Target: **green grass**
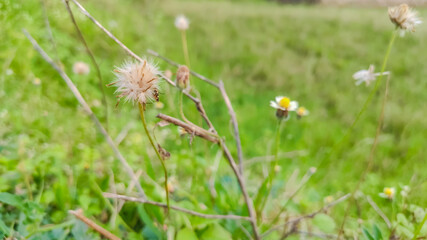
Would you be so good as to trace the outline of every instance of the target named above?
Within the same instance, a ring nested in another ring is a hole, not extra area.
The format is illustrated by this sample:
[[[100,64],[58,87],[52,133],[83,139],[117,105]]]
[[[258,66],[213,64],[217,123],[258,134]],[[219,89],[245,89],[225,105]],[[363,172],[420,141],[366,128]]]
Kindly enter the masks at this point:
[[[308,108],[312,114],[300,121],[292,120],[286,123],[282,134],[280,152],[299,150],[306,151],[305,155],[280,159],[282,170],[278,175],[273,193],[277,199],[283,199],[284,186],[293,187],[288,181],[293,171],[300,170],[299,180],[308,167],[321,165],[312,179],[288,208],[289,212],[308,213],[322,206],[323,198],[331,194],[336,198],[353,190],[366,165],[366,161],[374,136],[381,103],[382,90],[375,98],[349,138],[340,149],[325,159],[328,153],[347,131],[373,86],[355,86],[351,77],[354,72],[374,64],[379,69],[393,28],[385,9],[341,8],[318,6],[280,6],[272,3],[151,1],[84,1],[83,5],[102,23],[137,54],[144,55],[147,49],[152,49],[180,63],[184,62],[179,31],[174,28],[173,21],[177,14],[183,13],[192,21],[187,35],[192,69],[216,81],[222,78],[237,113],[245,159],[270,154],[275,133],[276,119],[268,102],[278,95],[288,95]],[[90,62],[61,1],[47,1],[47,10],[57,49],[50,44],[40,1],[4,0],[0,5],[0,191],[16,194],[23,203],[17,207],[0,203],[0,234],[2,222],[25,236],[45,224],[59,224],[69,220],[68,209],[83,208],[86,214],[121,237],[136,238],[143,230],[145,238],[165,236],[158,227],[165,219],[160,209],[127,203],[120,214],[121,220],[111,221],[111,203],[99,194],[112,191],[113,184],[119,193],[124,191],[129,182],[128,176],[116,160],[112,152],[57,73],[41,59],[21,32],[21,28],[27,28],[52,57],[58,56],[65,69],[100,119],[106,112],[99,104],[101,97],[94,68],[88,76],[79,76],[72,73],[72,64],[76,61]],[[378,197],[384,186],[410,185],[412,189],[409,198],[409,203],[423,206],[427,205],[425,159],[423,149],[427,144],[425,111],[427,70],[424,66],[427,35],[426,27],[422,24],[415,33],[396,40],[387,69],[392,72],[389,100],[386,107],[385,123],[375,155],[374,168],[361,188],[364,193],[372,196],[388,216],[392,215],[392,204]],[[175,127],[169,126],[156,131],[157,140],[173,155],[166,164],[178,190],[171,196],[174,204],[201,211],[200,203],[206,205],[211,213],[247,215],[236,181],[225,160],[221,161],[215,185],[219,195],[214,202],[210,196],[208,181],[218,148],[195,138],[191,146],[186,138],[180,138]],[[142,185],[151,199],[164,202],[163,177],[161,167],[148,143],[138,116],[138,106],[122,102],[116,110],[114,89],[106,88],[109,113],[108,131],[114,138],[130,123],[130,131],[119,147],[134,169],[144,171]],[[129,58],[116,44],[73,7],[79,25],[100,65],[105,84],[114,80],[112,69]],[[228,113],[219,92],[193,77],[192,84],[201,94],[209,116],[236,156]],[[180,214],[172,214],[170,232],[176,231],[185,226],[196,229],[199,238],[223,231],[215,223],[219,223],[236,238],[246,237],[235,222],[227,221],[207,221]],[[154,116],[159,112],[178,116],[178,94],[169,95],[166,87],[160,100],[167,106],[161,110],[149,107],[147,120],[152,129],[157,120]],[[367,226],[376,222],[388,234],[381,220],[365,200],[360,200],[360,214],[352,207],[349,229],[355,229],[357,218],[365,219]],[[31,239],[59,239],[61,234],[76,238],[82,234],[98,235],[84,231],[83,224],[75,224],[36,235]],[[257,163],[245,169],[250,194],[254,196],[270,163]],[[191,102],[185,101],[185,113],[194,121],[201,122]],[[331,214],[339,226],[346,203],[336,207]],[[177,70],[159,61],[161,69]],[[275,205],[270,202],[267,211],[274,212]],[[35,78],[41,79],[41,85],[32,84]],[[427,12],[423,9],[419,14],[426,16]]]

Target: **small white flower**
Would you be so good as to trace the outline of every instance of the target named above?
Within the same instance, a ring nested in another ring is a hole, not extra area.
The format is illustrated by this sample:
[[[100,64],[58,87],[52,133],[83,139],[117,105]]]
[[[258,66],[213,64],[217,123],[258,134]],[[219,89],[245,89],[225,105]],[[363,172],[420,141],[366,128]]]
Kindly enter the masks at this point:
[[[309,111],[304,107],[299,107],[296,112],[297,112],[297,117],[299,118],[309,115]]]
[[[405,30],[413,32],[415,31],[415,26],[420,24],[423,22],[418,18],[417,13],[417,12],[412,10],[407,4],[403,4],[394,7],[390,7],[388,10],[389,17],[392,22],[398,27],[402,30],[405,31]]]
[[[90,70],[89,66],[86,63],[82,62],[76,62],[75,64],[74,62],[73,68],[73,72],[76,74],[81,75],[85,75],[89,74]]]
[[[353,79],[356,80],[356,83],[355,83],[357,86],[365,82],[366,86],[370,85],[371,82],[375,81],[377,77],[381,75],[381,73],[376,73],[374,72],[375,68],[374,65],[371,64],[368,69],[369,70],[361,70],[353,74]],[[388,72],[383,72],[383,75],[387,75],[391,73]]]
[[[391,187],[388,187],[384,188],[383,192],[382,192],[378,195],[383,198],[389,199],[390,200],[394,199],[396,191],[395,188]]]
[[[182,31],[184,31],[188,29],[189,27],[189,22],[188,17],[187,19],[184,15],[180,15],[178,16],[177,16],[175,20],[175,24],[176,28]]]
[[[294,101],[291,101],[290,98],[282,96],[277,96],[275,99],[275,101],[270,101],[270,106],[276,109],[278,109],[284,111],[296,111],[298,107],[298,102]]]
[[[141,62],[127,62],[121,67],[116,69],[115,74],[118,80],[108,85],[113,85],[117,87],[116,93],[118,93],[118,98],[125,97],[125,101],[135,101],[144,104],[153,100],[157,101],[159,100],[158,96],[159,82],[159,76],[160,72],[156,65],[146,59]]]

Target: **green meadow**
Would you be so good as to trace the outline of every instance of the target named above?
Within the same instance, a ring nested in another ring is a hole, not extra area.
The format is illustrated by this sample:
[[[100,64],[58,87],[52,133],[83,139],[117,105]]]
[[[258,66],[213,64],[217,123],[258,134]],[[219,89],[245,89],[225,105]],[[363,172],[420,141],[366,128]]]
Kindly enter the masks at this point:
[[[273,182],[270,200],[258,225],[261,234],[273,226],[270,221],[300,183],[303,176],[312,166],[318,170],[284,208],[289,217],[310,214],[325,205],[325,198],[337,199],[354,190],[368,163],[368,157],[375,137],[386,81],[385,77],[353,131],[348,132],[375,84],[356,86],[352,74],[373,64],[379,73],[394,27],[388,17],[386,8],[357,8],[316,5],[281,5],[266,1],[187,1],[85,0],[80,3],[98,20],[137,55],[150,57],[146,50],[151,49],[181,64],[185,64],[181,41],[181,34],[174,26],[174,18],[182,13],[191,20],[187,35],[191,69],[215,81],[223,81],[237,116],[244,155],[244,175],[250,197],[254,198],[270,168],[269,156],[273,155],[277,122],[274,109],[268,105],[277,96],[288,96],[310,111],[309,115],[298,120],[294,117],[283,124],[278,155],[280,170]],[[103,191],[137,196],[136,189],[129,189],[130,178],[90,119],[56,71],[42,59],[21,31],[25,28],[70,77],[116,143],[133,170],[141,174],[140,182],[150,200],[165,202],[163,170],[145,135],[136,104],[123,101],[116,107],[115,88],[104,86],[115,79],[113,68],[132,58],[70,3],[77,22],[100,67],[107,106],[103,105],[97,74],[78,36],[62,1],[0,0],[0,237],[7,239],[101,239],[100,235],[69,214],[69,210],[82,209],[85,215],[122,239],[247,239],[246,231],[252,233],[250,222],[199,218],[172,210],[168,215],[158,207],[126,202],[118,213],[116,201],[102,197]],[[383,123],[372,165],[356,196],[301,224],[303,229],[337,235],[349,204],[348,217],[344,228],[347,239],[357,235],[361,239],[388,239],[391,235],[411,240],[424,215],[427,202],[426,139],[427,69],[424,65],[427,60],[427,28],[421,23],[414,32],[396,39],[386,69],[391,75]],[[158,127],[156,115],[162,113],[179,118],[179,93],[163,82],[160,95],[164,108],[147,105],[146,120],[156,139],[171,155],[166,164],[174,191],[170,194],[171,204],[205,213],[248,216],[248,212],[235,177],[217,145],[186,135],[180,136],[176,126]],[[191,77],[191,87],[199,92],[208,115],[237,160],[237,151],[229,114],[219,91],[195,77]],[[183,109],[188,119],[208,129],[190,100],[184,98]],[[73,74],[73,64],[78,61],[86,62],[91,67],[88,75]],[[391,229],[368,202],[366,196],[371,197],[392,223]],[[379,197],[385,187],[395,187],[396,193],[394,201]],[[159,59],[153,58],[161,70],[176,72],[176,68]],[[283,229],[266,236],[266,239],[281,239]],[[404,185],[411,187],[408,196],[402,197],[400,193]],[[302,234],[291,234],[287,239],[301,239]],[[417,9],[421,18],[427,16],[427,10]],[[417,237],[427,236],[426,226]],[[277,224],[287,222],[284,217]],[[46,26],[46,16],[51,28]]]

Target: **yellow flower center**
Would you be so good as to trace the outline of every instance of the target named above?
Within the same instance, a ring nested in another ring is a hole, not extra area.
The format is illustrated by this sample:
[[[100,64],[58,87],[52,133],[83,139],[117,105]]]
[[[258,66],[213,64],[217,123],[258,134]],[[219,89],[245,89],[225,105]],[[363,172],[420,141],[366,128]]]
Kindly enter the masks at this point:
[[[286,97],[283,97],[279,102],[280,107],[282,107],[286,109],[290,107],[290,99]]]
[[[384,194],[388,196],[390,198],[392,198],[394,194],[394,192],[392,188],[385,188],[384,190]]]
[[[300,107],[299,109],[298,107],[297,114],[301,116],[305,114],[306,110],[304,107]]]

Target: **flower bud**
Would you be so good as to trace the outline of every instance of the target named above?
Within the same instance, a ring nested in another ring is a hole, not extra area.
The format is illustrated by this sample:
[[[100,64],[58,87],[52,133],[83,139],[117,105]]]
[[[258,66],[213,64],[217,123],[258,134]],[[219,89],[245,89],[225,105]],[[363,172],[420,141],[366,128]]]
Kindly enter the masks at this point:
[[[188,67],[184,65],[181,65],[178,69],[177,73],[176,82],[177,86],[181,89],[186,89],[189,85],[189,81],[190,71]]]

